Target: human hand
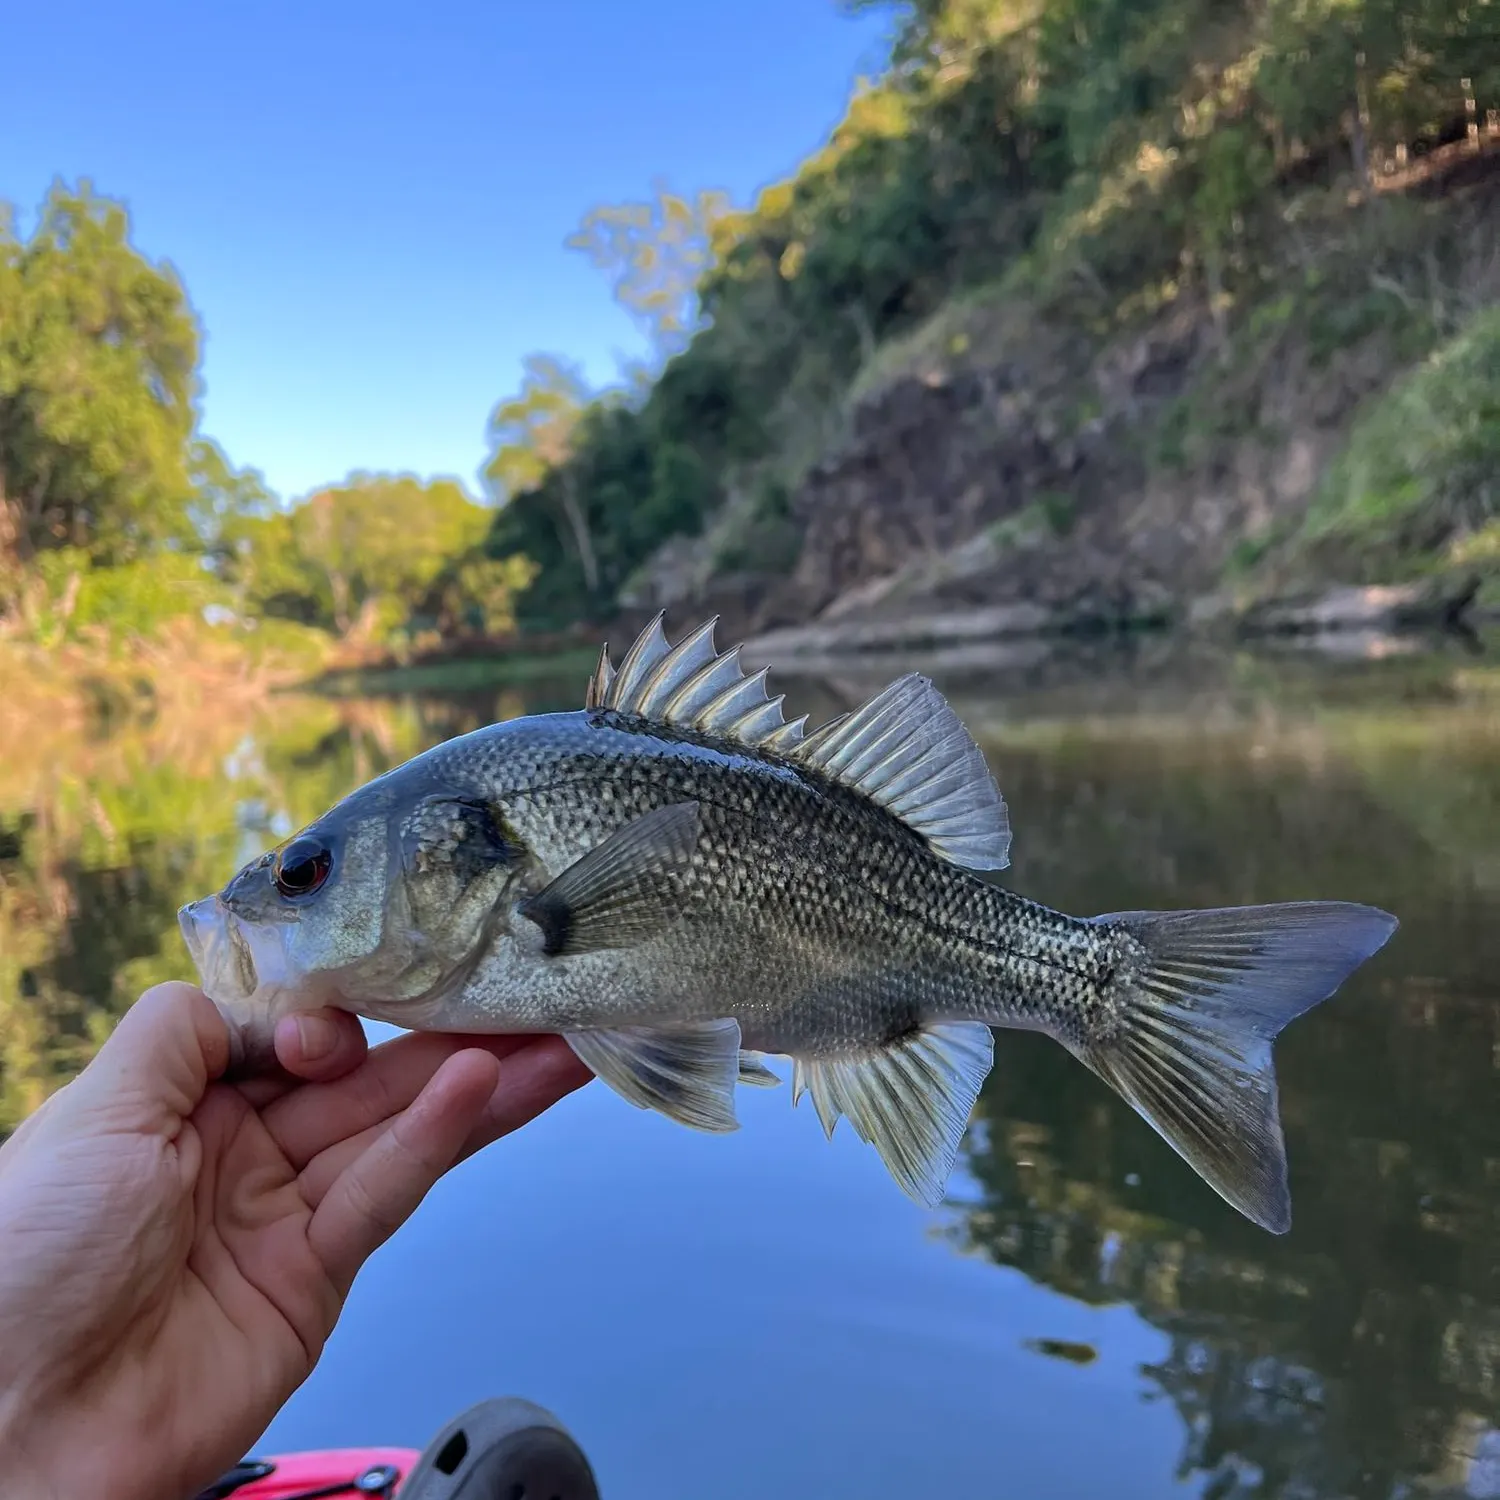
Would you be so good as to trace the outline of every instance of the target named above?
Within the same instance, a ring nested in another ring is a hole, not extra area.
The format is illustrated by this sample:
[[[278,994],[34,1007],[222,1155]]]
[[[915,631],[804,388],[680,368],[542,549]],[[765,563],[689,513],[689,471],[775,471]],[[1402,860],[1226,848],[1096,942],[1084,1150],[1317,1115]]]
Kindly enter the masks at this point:
[[[156,1500],[192,1496],[239,1460],[314,1367],[363,1262],[412,1214],[433,1184],[457,1162],[541,1113],[591,1076],[559,1038],[403,1036],[368,1051],[359,1022],[340,1011],[283,1019],[276,1033],[276,1055],[290,1077],[223,1083],[230,1042],[218,1010],[192,985],[166,984],[149,991],[128,1011],[88,1067],[23,1124],[0,1149],[0,1495]]]

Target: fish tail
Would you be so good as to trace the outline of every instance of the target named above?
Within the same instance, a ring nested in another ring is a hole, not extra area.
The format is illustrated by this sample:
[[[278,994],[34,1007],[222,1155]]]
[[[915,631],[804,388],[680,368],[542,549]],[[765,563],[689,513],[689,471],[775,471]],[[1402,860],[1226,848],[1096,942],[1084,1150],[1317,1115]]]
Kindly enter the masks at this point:
[[[1122,963],[1105,987],[1087,1036],[1062,1039],[1072,1052],[1119,1092],[1225,1200],[1266,1230],[1282,1234],[1291,1226],[1290,1194],[1271,1043],[1284,1026],[1334,993],[1356,968],[1380,949],[1398,926],[1394,917],[1374,907],[1342,902],[1301,902],[1222,909],[1117,913],[1091,918],[1092,924],[1129,933],[1136,956]]]

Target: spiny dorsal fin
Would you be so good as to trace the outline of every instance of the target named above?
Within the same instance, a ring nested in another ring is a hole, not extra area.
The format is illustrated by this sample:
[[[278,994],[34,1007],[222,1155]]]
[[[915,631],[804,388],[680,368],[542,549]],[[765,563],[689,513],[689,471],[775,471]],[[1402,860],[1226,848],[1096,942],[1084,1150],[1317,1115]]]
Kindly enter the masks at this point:
[[[1008,864],[1010,832],[1006,807],[977,745],[930,680],[914,674],[901,678],[858,709],[805,734],[806,716],[787,723],[781,711],[782,697],[766,693],[766,670],[747,677],[739,660],[739,646],[719,654],[712,641],[717,617],[688,633],[675,647],[667,642],[660,612],[640,634],[615,672],[606,646],[589,684],[587,704],[711,734],[794,759],[871,798],[925,838],[936,855],[971,869],[1002,869]]]
[[[712,641],[717,616],[686,635],[675,647],[669,645],[663,631],[663,614],[658,614],[642,632],[615,672],[605,647],[589,685],[587,707],[611,710],[739,741],[751,748],[771,748],[788,754],[801,736],[804,719],[788,724],[780,711],[781,699],[767,696],[764,670],[748,677],[741,664],[739,646],[719,654]]]
[[[615,675],[615,671],[609,656],[607,642],[601,649],[600,657],[587,689],[585,706],[590,709],[602,706],[606,695]]]

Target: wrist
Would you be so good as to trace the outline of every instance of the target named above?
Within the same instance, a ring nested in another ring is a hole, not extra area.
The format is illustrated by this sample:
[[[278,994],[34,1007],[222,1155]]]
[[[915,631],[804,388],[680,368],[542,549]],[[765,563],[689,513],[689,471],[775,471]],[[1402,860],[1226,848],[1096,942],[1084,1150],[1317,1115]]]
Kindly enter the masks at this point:
[[[23,1384],[0,1389],[0,1500],[53,1500],[54,1495],[59,1500],[66,1491],[62,1475],[53,1472],[45,1457],[44,1423],[41,1413],[34,1409]]]
[[[66,1391],[44,1391],[35,1385],[0,1390],[0,1500],[190,1500],[234,1464],[244,1450],[238,1447],[227,1459],[218,1454],[221,1443],[210,1440],[218,1431],[216,1423],[188,1424],[186,1442],[181,1426],[163,1417],[158,1406],[121,1397],[120,1388],[106,1389],[86,1381]]]
[[[0,1396],[0,1500],[73,1500],[84,1495],[102,1500],[184,1500],[158,1472],[139,1472],[140,1455],[129,1442],[117,1445],[87,1422],[79,1422],[78,1413],[20,1400]]]
[[[80,1495],[105,1500],[174,1499],[171,1490],[149,1484],[151,1476],[134,1473],[136,1455],[125,1452],[111,1440],[108,1422],[99,1420],[104,1414],[87,1411],[87,1398],[68,1399],[25,1380],[0,1394],[0,1500],[69,1500]]]

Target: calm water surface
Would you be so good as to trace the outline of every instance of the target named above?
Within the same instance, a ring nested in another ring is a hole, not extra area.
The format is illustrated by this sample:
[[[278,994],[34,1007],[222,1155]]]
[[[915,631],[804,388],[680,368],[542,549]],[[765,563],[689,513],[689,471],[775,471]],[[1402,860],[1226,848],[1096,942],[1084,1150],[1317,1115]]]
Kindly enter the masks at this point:
[[[453,1174],[367,1270],[320,1368],[263,1437],[262,1450],[372,1442],[418,1445],[471,1400],[514,1391],[553,1406],[584,1440],[613,1500],[766,1500],[767,1496],[1270,1497],[1500,1496],[1500,675],[1491,649],[1317,668],[1295,660],[1199,659],[1160,647],[1034,667],[981,659],[933,671],[983,743],[1013,812],[1015,889],[1075,912],[1330,897],[1376,902],[1403,919],[1394,942],[1330,1003],[1293,1025],[1277,1048],[1296,1223],[1278,1239],[1241,1220],[1095,1079],[1044,1038],[1004,1034],[946,1206],[929,1214],[910,1204],[846,1128],[831,1145],[787,1090],[741,1092],[742,1132],[710,1139],[637,1112],[596,1084]],[[516,712],[577,707],[580,682],[375,700],[279,699],[243,721],[182,724],[108,715],[53,744],[44,725],[0,733],[0,1127],[19,1118],[80,1063],[144,984],[190,973],[172,921],[175,907],[360,781],[443,737]],[[882,681],[850,674],[783,683],[797,712],[837,713]]]

